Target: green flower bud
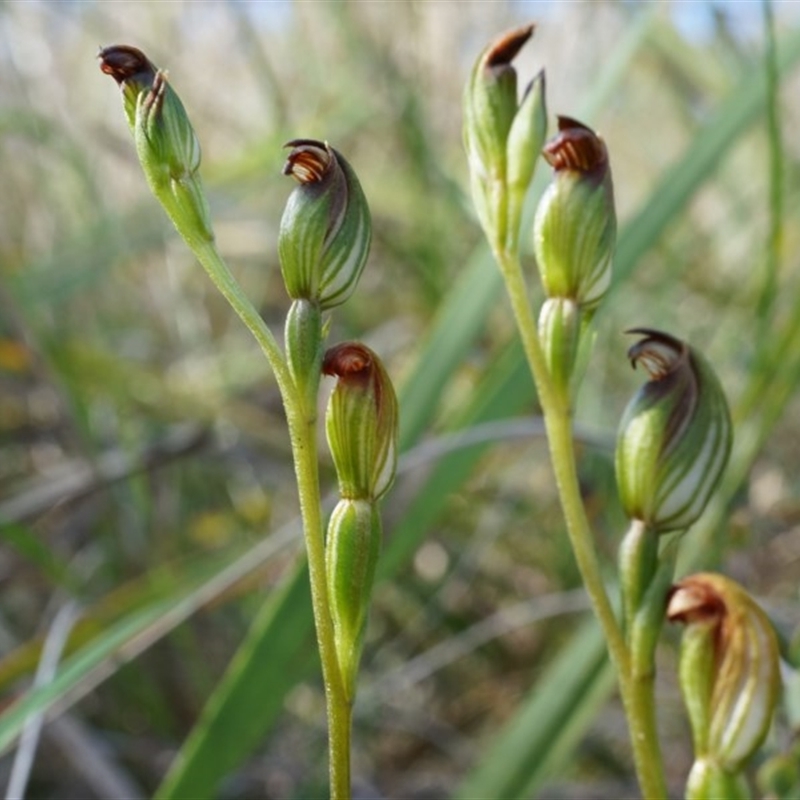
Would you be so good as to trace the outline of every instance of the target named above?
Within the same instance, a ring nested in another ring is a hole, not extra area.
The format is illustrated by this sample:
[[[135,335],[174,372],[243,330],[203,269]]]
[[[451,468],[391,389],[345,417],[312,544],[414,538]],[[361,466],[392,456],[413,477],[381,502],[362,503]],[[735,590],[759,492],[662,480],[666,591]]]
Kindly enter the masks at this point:
[[[533,33],[534,25],[528,25],[508,32],[491,43],[481,54],[475,64],[465,89],[464,100],[464,134],[471,170],[484,178],[506,181],[506,147],[509,134],[518,109],[517,94],[517,73],[511,63]]]
[[[371,242],[371,221],[368,205],[355,172],[342,155],[325,143],[313,140],[294,140],[286,145],[293,148],[284,167],[284,174],[293,176],[299,183],[288,199],[280,225],[278,246],[282,272],[287,291],[292,299],[316,300],[324,310],[345,302],[354,290],[365,264]]]
[[[528,85],[509,132],[507,146],[507,183],[511,192],[518,192],[523,198],[531,183],[538,158],[546,137],[547,127],[545,92],[545,74],[542,70]]]
[[[464,140],[469,162],[473,198],[480,221],[487,235],[502,242],[507,234],[516,238],[523,203],[546,132],[545,80],[542,72],[527,86],[521,104],[517,99],[517,73],[511,63],[533,33],[534,25],[528,25],[508,32],[490,44],[481,54],[474,66],[464,91]]]
[[[538,328],[543,349],[554,385],[565,398],[569,398],[569,388],[578,353],[582,326],[580,306],[574,301],[566,298],[553,298],[545,301],[540,312]]]
[[[149,184],[156,197],[167,206],[167,211],[180,231],[208,240],[213,239],[209,212],[199,175],[201,156],[200,145],[181,100],[168,82],[166,72],[156,68],[139,49],[125,45],[114,45],[101,50],[98,56],[101,70],[116,80],[122,92],[124,110],[136,144],[137,153]]]
[[[301,299],[293,301],[286,319],[285,328],[285,339],[287,360],[295,385],[304,393],[308,409],[316,409],[317,395],[319,384],[322,360],[322,345],[323,339],[321,314],[318,304],[309,300]]]
[[[642,387],[626,408],[619,429],[616,451],[616,475],[622,505],[629,518],[640,520],[657,533],[690,527],[702,513],[726,466],[732,442],[732,426],[724,393],[711,367],[700,354],[683,342],[666,334],[647,329],[632,329],[629,333],[642,334],[645,338],[630,348],[628,354],[634,368],[641,362],[652,379]]]
[[[356,342],[345,342],[330,348],[325,354],[322,366],[323,374],[336,376],[338,380],[329,401],[326,417],[326,432],[338,477],[341,496],[346,499],[362,499],[377,500],[387,492],[393,480],[396,467],[396,444],[398,425],[398,404],[392,383],[377,355],[364,345]]]
[[[381,544],[381,522],[376,503],[368,500],[355,500],[343,499],[336,505],[329,522],[326,543],[326,574],[336,650],[345,690],[350,701],[354,699],[356,682],[374,577]]]
[[[589,128],[571,118],[559,117],[559,133],[546,146],[543,152],[545,158],[554,169],[553,180],[541,198],[534,220],[534,249],[544,289],[548,297],[569,297],[588,309],[595,308],[607,291],[611,280],[611,265],[616,239],[616,218],[611,175],[606,147],[602,139]]]
[[[739,774],[764,740],[770,726],[780,690],[779,654],[777,636],[767,616],[747,593],[735,582],[721,575],[710,573],[699,573],[682,580],[671,591],[667,608],[668,620],[687,624],[681,642],[679,678],[692,729],[696,761],[690,776],[687,797],[748,796]],[[726,789],[724,794],[705,793],[711,786]],[[745,789],[745,794],[736,794],[736,786]]]

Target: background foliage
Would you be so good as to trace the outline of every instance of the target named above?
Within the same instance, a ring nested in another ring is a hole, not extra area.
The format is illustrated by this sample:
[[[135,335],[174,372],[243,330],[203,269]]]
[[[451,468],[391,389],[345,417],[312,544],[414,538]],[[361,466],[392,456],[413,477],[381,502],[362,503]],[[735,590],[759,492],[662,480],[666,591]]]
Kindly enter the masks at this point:
[[[327,138],[354,164],[372,206],[375,229],[372,255],[356,296],[333,316],[331,341],[358,336],[381,354],[400,388],[404,471],[386,505],[387,539],[367,642],[354,734],[356,791],[362,797],[633,796],[625,728],[597,632],[589,620],[563,530],[533,396],[503,298],[471,209],[461,137],[460,91],[474,57],[495,34],[531,18],[540,26],[516,64],[523,77],[545,65],[550,112],[578,116],[601,131],[610,149],[621,229],[614,291],[601,314],[596,352],[578,405],[585,495],[610,574],[623,523],[615,499],[610,455],[616,421],[639,379],[629,371],[622,330],[639,324],[665,329],[698,345],[713,362],[732,400],[740,433],[720,501],[684,543],[685,566],[718,567],[750,587],[790,635],[798,618],[800,411],[794,390],[800,374],[798,144],[800,29],[794,4],[774,4],[777,48],[771,48],[759,3],[319,2],[27,2],[0,4],[0,688],[0,746],[10,751],[30,713],[66,712],[44,730],[33,766],[29,797],[142,796],[251,798],[324,796],[324,704],[311,640],[289,449],[277,393],[257,348],[179,241],[145,187],[114,85],[96,67],[97,44],[133,43],[169,72],[202,141],[206,181],[221,249],[269,324],[279,331],[288,306],[277,263],[275,234],[290,183],[280,175],[284,141],[298,137]],[[676,795],[690,763],[688,732],[673,678],[674,640],[667,636],[659,686],[662,731]],[[769,747],[783,750],[795,719],[790,708]],[[40,670],[40,690],[26,694],[43,650],[54,676]],[[176,769],[162,782],[180,746],[195,729]]]

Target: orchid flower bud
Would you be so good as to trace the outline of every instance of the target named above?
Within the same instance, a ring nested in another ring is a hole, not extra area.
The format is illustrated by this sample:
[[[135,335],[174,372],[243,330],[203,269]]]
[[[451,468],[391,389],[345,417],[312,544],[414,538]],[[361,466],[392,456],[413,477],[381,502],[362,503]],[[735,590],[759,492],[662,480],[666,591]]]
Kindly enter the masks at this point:
[[[732,443],[732,425],[724,393],[711,367],[699,353],[685,343],[664,333],[647,329],[634,329],[628,332],[644,335],[643,339],[629,349],[628,355],[634,368],[641,363],[651,378],[638,392],[625,410],[619,429],[616,451],[616,475],[622,506],[629,518],[641,521],[657,533],[690,527],[702,513],[726,466]]]
[[[398,404],[392,383],[377,355],[364,345],[356,342],[345,342],[330,348],[325,354],[322,365],[323,374],[336,376],[338,380],[329,401],[326,417],[326,433],[336,469],[342,498],[378,500],[387,492],[393,480],[396,467],[396,445],[398,426]]]
[[[323,310],[345,302],[356,286],[364,267],[371,243],[371,220],[367,202],[355,172],[341,154],[326,143],[314,140],[294,140],[287,144],[292,148],[284,168],[284,174],[293,176],[299,183],[288,199],[280,225],[278,246],[282,272],[287,291],[292,299],[305,299],[318,302]]]
[[[507,183],[511,192],[517,192],[521,201],[530,186],[540,152],[544,143],[547,131],[547,122],[545,92],[546,83],[544,71],[540,71],[527,86],[522,100],[513,120],[507,142]]]
[[[578,354],[582,326],[580,308],[576,302],[567,298],[552,298],[545,301],[540,312],[538,326],[543,350],[551,377],[555,386],[564,398],[569,398],[569,387]]]
[[[135,141],[140,162],[152,191],[165,207],[181,234],[208,240],[213,238],[209,212],[199,175],[201,156],[200,145],[182,102],[167,80],[167,73],[156,68],[141,50],[127,45],[114,45],[101,50],[98,56],[101,70],[116,80],[122,92],[124,110]]]
[[[335,508],[329,521],[325,550],[326,574],[336,650],[345,690],[350,701],[354,699],[356,682],[374,577],[381,544],[381,521],[376,502],[369,500],[342,499]]]
[[[323,353],[323,326],[319,305],[309,300],[300,299],[293,301],[285,320],[285,345],[287,361],[294,382],[304,397],[308,410],[316,409]]]
[[[479,57],[474,66],[464,92],[464,138],[469,162],[473,198],[482,227],[491,240],[505,243],[506,235],[516,238],[524,198],[531,182],[537,158],[546,134],[545,76],[541,72],[527,86],[521,102],[517,100],[517,74],[512,62],[533,33],[534,25],[527,25],[508,32],[490,44]]]
[[[559,133],[544,147],[543,156],[554,169],[553,179],[540,200],[534,220],[534,250],[546,296],[568,298],[591,310],[597,306],[610,286],[612,260],[616,239],[616,218],[612,182],[607,149],[602,139],[588,127],[568,117],[558,117]]]
[[[680,683],[691,725],[695,752],[695,761],[687,786],[687,798],[748,796],[747,788],[741,773],[746,763],[761,745],[769,729],[780,690],[779,653],[776,633],[765,613],[737,583],[721,575],[710,573],[699,573],[682,580],[671,591],[667,608],[667,619],[686,624],[682,639],[679,668]]]

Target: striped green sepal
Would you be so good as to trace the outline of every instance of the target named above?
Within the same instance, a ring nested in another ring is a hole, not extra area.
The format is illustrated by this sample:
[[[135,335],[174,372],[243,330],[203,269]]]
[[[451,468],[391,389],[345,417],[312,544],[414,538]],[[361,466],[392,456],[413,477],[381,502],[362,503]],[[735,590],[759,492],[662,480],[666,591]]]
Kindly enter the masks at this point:
[[[365,265],[371,243],[371,218],[367,202],[355,172],[341,154],[326,143],[314,140],[294,140],[286,145],[292,147],[283,172],[297,179],[298,183],[288,199],[280,225],[278,247],[282,273],[287,290],[292,299],[304,299],[317,302],[322,310],[334,307],[346,301],[355,288]]]
[[[726,466],[732,443],[732,426],[727,404],[722,388],[710,365],[698,352],[673,336],[647,329],[636,329],[629,332],[645,336],[628,351],[632,364],[645,366],[650,378],[629,403],[620,425],[616,451],[616,473],[621,502],[629,517],[640,520],[656,532],[687,528],[698,518],[704,509]]]

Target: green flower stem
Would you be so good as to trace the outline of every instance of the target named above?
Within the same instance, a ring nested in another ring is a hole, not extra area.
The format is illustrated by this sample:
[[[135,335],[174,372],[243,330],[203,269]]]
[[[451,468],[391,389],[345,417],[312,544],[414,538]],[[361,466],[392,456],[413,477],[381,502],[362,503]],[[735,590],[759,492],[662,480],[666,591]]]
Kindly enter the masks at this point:
[[[219,253],[213,238],[194,225],[192,219],[188,218],[167,184],[162,186],[150,181],[148,177],[151,188],[180,235],[186,242],[217,288],[253,335],[264,353],[273,371],[284,402],[289,406],[297,405],[298,399],[297,392],[283,354],[271,331],[242,290]]]
[[[606,591],[581,496],[574,456],[574,441],[568,400],[557,393],[550,378],[530,303],[518,253],[494,246],[493,250],[504,280],[530,369],[536,385],[547,431],[551,457],[560,499],[572,548],[588,595],[605,636],[610,655],[617,671],[621,695],[628,720],[637,775],[643,796],[653,800],[667,796],[660,750],[655,728],[651,685],[646,677],[636,681],[632,665],[632,660],[624,635]]]
[[[643,596],[651,581],[658,564],[658,537],[643,521],[634,519],[622,540],[619,550],[619,573],[623,602],[623,618],[626,631],[629,631],[642,602]]]
[[[663,625],[667,594],[672,584],[674,573],[676,548],[672,542],[660,555],[657,566],[630,622],[628,630],[628,642],[630,657],[630,671],[626,709],[629,721],[637,770],[644,797],[667,797],[666,785],[663,773],[663,761],[657,733],[655,695],[655,654],[659,636]],[[645,788],[646,774],[649,788]]]
[[[287,407],[287,415],[292,445],[309,568],[312,601],[325,689],[328,722],[330,789],[331,800],[349,800],[351,793],[350,770],[351,705],[347,698],[337,658],[325,567],[324,530],[321,509],[315,422],[316,416],[315,409],[291,409]]]
[[[574,454],[574,446],[570,413],[567,405],[558,397],[550,378],[518,257],[506,251],[494,252],[500,266],[528,362],[536,385],[545,420],[555,477],[570,539],[587,592],[605,633],[613,659],[620,670],[628,671],[628,656],[623,634],[606,591],[580,493]]]
[[[151,184],[154,192],[177,229],[208,274],[212,281],[257,340],[275,375],[287,416],[297,480],[300,505],[309,569],[312,603],[322,668],[328,714],[331,796],[332,800],[350,800],[350,751],[351,707],[346,697],[337,659],[325,572],[324,531],[321,508],[315,424],[317,408],[311,408],[304,389],[295,384],[283,354],[272,333],[238,284],[216,248],[213,239],[189,224],[168,187],[158,187]]]

